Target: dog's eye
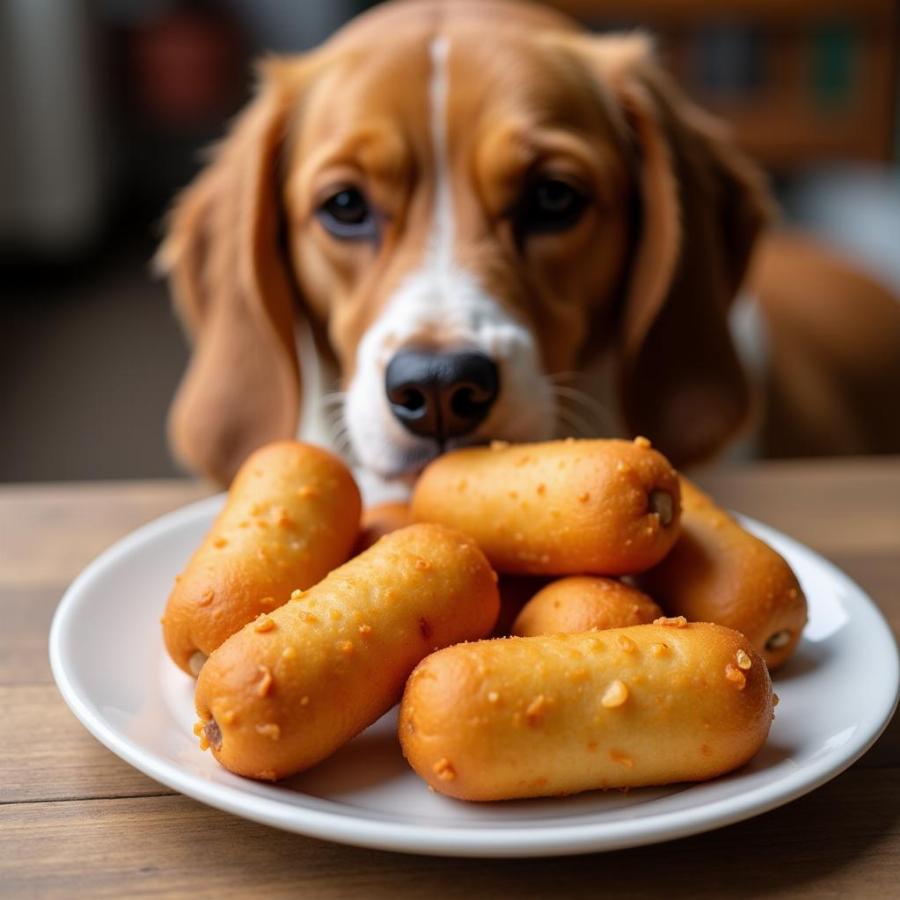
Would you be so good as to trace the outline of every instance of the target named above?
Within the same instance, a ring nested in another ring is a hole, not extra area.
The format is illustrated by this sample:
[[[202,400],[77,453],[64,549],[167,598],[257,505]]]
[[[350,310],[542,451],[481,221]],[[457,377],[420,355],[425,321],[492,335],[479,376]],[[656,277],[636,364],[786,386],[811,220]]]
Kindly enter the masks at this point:
[[[376,236],[376,223],[364,194],[356,187],[346,187],[337,191],[327,198],[318,208],[317,217],[325,229],[334,236],[345,239],[368,239]]]
[[[542,177],[529,184],[522,199],[519,214],[519,226],[525,233],[562,231],[574,225],[580,218],[587,204],[587,197],[582,191],[567,181],[552,177]]]

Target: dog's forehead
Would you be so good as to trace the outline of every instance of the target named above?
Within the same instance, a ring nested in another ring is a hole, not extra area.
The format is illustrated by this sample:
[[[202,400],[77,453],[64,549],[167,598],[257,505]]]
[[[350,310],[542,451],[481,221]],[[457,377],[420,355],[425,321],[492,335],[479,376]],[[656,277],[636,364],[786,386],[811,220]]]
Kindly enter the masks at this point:
[[[469,127],[475,123],[485,126],[497,121],[515,119],[523,128],[548,127],[591,129],[605,126],[600,91],[589,71],[577,57],[567,51],[565,43],[546,38],[534,30],[510,29],[488,37],[482,30],[467,25],[448,37],[452,49],[448,58],[449,98],[448,109],[452,119]]]
[[[427,90],[431,69],[427,40],[411,35],[395,35],[366,50],[352,46],[333,49],[311,85],[302,95],[298,112],[301,129],[300,141],[309,149],[326,141],[355,142],[362,133],[372,133],[373,126],[384,126],[393,130],[396,136],[414,143],[427,137],[421,125],[427,124],[428,110]]]
[[[468,21],[435,29],[422,26],[383,35],[376,45],[362,49],[354,43],[337,44],[302,113],[305,125],[322,135],[350,135],[378,121],[403,129],[409,138],[427,137],[435,78],[446,83],[447,138],[451,145],[476,136],[494,123],[514,119],[524,128],[544,125],[584,129],[606,128],[596,86],[585,69],[556,42],[544,40],[540,32],[521,28],[495,28],[489,35]],[[446,46],[446,53],[438,59],[432,51],[438,42]]]

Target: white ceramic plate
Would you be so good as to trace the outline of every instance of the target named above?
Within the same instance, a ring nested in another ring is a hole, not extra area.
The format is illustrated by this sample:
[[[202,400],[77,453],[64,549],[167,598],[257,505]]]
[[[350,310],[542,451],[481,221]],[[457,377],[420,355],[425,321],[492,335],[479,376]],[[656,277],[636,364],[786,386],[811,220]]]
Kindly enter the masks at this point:
[[[223,500],[219,496],[187,507],[143,527],[105,552],[73,582],[56,612],[50,636],[50,656],[56,682],[75,715],[110,750],[157,781],[205,803],[258,822],[330,840],[406,852],[487,857],[569,854],[626,847],[684,836],[745,819],[803,795],[843,771],[871,746],[892,716],[898,692],[898,655],[890,630],[871,600],[838,569],[805,547],[774,530],[748,519],[745,524],[780,551],[795,569],[810,601],[810,623],[795,657],[775,680],[781,703],[766,747],[748,766],[729,776],[701,785],[586,794],[566,798],[470,805],[431,793],[403,761],[395,735],[395,713],[391,712],[325,762],[285,784],[266,785],[231,775],[199,748],[193,733],[192,681],[169,662],[162,647],[159,619],[173,579],[209,527]]]

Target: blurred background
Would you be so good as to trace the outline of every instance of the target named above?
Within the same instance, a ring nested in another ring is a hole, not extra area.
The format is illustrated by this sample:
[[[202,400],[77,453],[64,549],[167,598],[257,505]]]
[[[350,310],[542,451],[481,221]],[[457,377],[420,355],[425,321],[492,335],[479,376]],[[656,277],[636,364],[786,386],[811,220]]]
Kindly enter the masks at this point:
[[[177,474],[165,445],[165,412],[188,356],[163,285],[152,277],[149,266],[167,204],[199,168],[199,150],[217,137],[248,95],[250,60],[266,51],[297,52],[313,46],[370,3],[363,0],[0,0],[0,481],[154,477]],[[552,0],[597,31],[640,25],[656,33],[665,63],[695,99],[730,122],[740,143],[767,167],[788,221],[835,243],[900,294],[900,88],[898,3],[889,0]]]

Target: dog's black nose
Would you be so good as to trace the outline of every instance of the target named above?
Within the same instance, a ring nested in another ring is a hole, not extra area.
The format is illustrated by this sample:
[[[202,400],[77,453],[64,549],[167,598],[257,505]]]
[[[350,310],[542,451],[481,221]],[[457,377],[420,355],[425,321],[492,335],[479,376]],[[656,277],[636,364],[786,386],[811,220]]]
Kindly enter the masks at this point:
[[[412,433],[441,441],[470,433],[487,415],[499,392],[499,376],[495,363],[482,353],[471,351],[442,352],[412,349],[405,349],[398,352],[388,365],[385,376],[385,389],[392,413],[401,424]]]

